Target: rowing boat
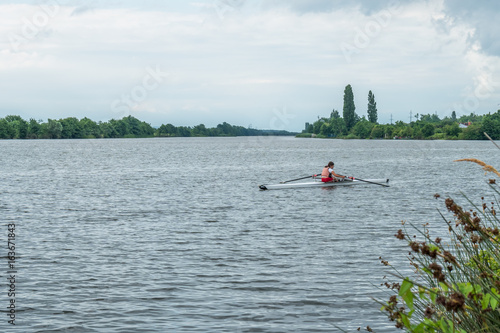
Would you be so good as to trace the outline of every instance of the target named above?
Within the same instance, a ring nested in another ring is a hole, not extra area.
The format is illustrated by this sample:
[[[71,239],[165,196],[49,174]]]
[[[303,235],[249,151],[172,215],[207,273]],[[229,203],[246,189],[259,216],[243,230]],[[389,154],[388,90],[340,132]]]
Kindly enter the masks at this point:
[[[357,185],[361,184],[374,183],[374,184],[388,186],[389,179],[368,179],[364,180],[352,179],[347,179],[347,177],[344,181],[332,182],[323,182],[319,179],[315,179],[310,181],[297,183],[285,183],[264,185],[260,185],[259,188],[262,190],[268,190],[285,189],[294,188],[317,187],[330,187],[352,185]]]

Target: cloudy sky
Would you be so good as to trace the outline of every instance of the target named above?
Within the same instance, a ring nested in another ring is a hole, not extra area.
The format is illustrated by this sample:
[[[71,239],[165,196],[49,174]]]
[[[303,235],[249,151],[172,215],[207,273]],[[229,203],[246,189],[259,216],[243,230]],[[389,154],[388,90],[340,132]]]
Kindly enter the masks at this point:
[[[376,1],[372,0],[177,0],[163,1],[73,0],[13,1],[0,0],[0,117],[11,114],[38,119],[74,117],[105,121],[130,114],[155,126],[168,123],[178,126],[192,126],[202,123],[211,128],[224,121],[236,125],[301,131],[305,122],[312,122],[336,109],[342,111],[344,87],[350,83],[353,89],[357,114],[366,115],[368,90],[374,92],[381,124],[399,120],[408,122],[410,115],[436,113],[441,117],[449,116],[454,109],[457,115],[494,112],[500,108],[500,39],[496,35],[500,29],[500,2],[493,0],[476,2],[461,0]]]

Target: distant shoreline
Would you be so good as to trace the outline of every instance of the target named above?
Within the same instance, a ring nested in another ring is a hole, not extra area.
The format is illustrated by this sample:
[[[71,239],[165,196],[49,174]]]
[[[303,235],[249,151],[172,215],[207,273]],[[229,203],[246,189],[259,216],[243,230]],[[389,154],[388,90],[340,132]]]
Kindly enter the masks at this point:
[[[0,119],[0,139],[89,139],[112,138],[142,138],[165,137],[226,137],[249,136],[294,136],[298,133],[281,130],[262,130],[232,125],[224,122],[213,128],[207,128],[203,123],[193,127],[185,126],[175,126],[171,124],[162,125],[155,129],[149,124],[129,115],[119,120],[112,119],[106,122],[96,122],[86,117],[81,119],[71,117],[57,120],[49,119],[45,122],[31,118],[28,122],[17,115],[10,115]]]

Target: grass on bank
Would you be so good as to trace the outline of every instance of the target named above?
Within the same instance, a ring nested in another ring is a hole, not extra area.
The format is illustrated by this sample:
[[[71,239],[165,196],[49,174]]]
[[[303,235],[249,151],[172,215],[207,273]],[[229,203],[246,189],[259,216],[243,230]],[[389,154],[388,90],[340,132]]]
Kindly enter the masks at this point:
[[[406,242],[410,249],[408,259],[414,270],[414,276],[408,277],[400,273],[393,267],[393,275],[397,278],[397,282],[385,282],[384,286],[388,291],[388,301],[377,300],[382,306],[381,310],[385,312],[396,327],[407,332],[423,333],[430,332],[461,333],[484,332],[500,332],[500,221],[497,216],[498,198],[500,194],[496,179],[490,179],[493,200],[481,199],[481,204],[477,205],[467,198],[471,208],[467,209],[459,205],[451,198],[442,199],[437,193],[435,199],[442,200],[448,213],[440,213],[449,230],[449,239],[433,238],[427,223],[423,228],[403,223],[403,227],[394,236]],[[457,160],[473,162],[482,166],[485,171],[500,176],[499,172],[490,165],[475,159]],[[383,265],[391,265],[381,258]],[[375,332],[367,326],[366,331]],[[454,218],[449,218],[450,213]]]

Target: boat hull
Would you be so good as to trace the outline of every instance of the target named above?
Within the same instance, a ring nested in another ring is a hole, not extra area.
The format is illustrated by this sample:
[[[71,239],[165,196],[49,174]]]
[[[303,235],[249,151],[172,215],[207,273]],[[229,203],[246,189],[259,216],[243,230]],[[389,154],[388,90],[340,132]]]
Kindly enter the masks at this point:
[[[297,183],[273,184],[265,185],[261,185],[258,187],[262,190],[266,190],[287,189],[296,188],[319,187],[327,187],[344,186],[353,185],[368,184],[373,183],[388,186],[389,179],[366,179],[362,181],[356,179],[352,180],[348,180],[336,182],[329,182],[325,183],[318,179],[319,180]]]

